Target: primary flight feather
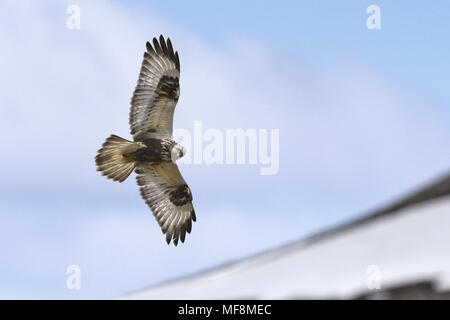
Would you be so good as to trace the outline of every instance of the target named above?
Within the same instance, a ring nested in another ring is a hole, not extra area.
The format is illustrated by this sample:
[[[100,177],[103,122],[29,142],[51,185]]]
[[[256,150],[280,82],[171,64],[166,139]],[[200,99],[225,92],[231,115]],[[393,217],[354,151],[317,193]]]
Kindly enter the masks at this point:
[[[153,38],[153,45],[147,42],[138,80],[131,101],[131,108],[129,117],[130,129],[134,141],[129,141],[115,135],[108,137],[99,151],[95,159],[98,170],[108,178],[122,183],[134,170],[137,175],[137,183],[140,187],[141,196],[152,211],[166,238],[167,243],[173,242],[176,246],[179,240],[184,243],[186,234],[191,232],[192,222],[197,220],[192,203],[191,190],[183,178],[175,162],[185,154],[185,148],[172,140],[173,118],[174,112],[180,93],[179,87],[180,67],[178,52],[174,51],[170,39],[165,40],[162,34],[159,39]]]

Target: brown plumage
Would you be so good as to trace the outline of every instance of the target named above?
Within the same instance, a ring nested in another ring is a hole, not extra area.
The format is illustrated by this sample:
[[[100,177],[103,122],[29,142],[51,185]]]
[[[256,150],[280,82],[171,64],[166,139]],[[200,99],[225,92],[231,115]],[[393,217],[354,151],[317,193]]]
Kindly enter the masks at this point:
[[[179,86],[180,66],[178,52],[174,52],[170,38],[165,41],[162,34],[159,39],[153,38],[153,46],[147,42],[138,80],[131,101],[131,107],[129,119],[131,133],[134,141],[129,141],[112,134],[103,144],[95,159],[97,170],[113,181],[122,182],[135,170],[141,195],[152,211],[169,245],[172,239],[176,246],[179,240],[184,243],[186,233],[191,233],[192,221],[196,221],[196,217],[192,202],[192,193],[182,176],[175,162],[179,158],[185,154],[185,149],[180,145],[172,140],[173,120],[174,110],[180,94]]]

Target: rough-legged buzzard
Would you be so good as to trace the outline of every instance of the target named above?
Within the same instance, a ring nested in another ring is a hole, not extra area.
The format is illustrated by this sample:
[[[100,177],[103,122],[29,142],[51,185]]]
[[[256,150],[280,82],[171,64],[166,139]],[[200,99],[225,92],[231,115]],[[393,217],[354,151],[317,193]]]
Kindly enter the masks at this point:
[[[108,178],[121,183],[135,170],[141,195],[152,211],[166,238],[168,245],[172,240],[176,247],[179,239],[184,242],[186,234],[191,232],[192,222],[197,220],[192,203],[192,195],[175,162],[185,154],[185,148],[172,140],[172,133],[174,110],[180,94],[179,88],[180,66],[178,52],[174,51],[170,39],[165,40],[161,34],[159,41],[153,38],[153,46],[147,41],[143,60],[137,84],[131,100],[131,109],[129,117],[131,132],[134,141],[129,141],[115,135],[108,137],[99,151],[95,159],[98,170]]]

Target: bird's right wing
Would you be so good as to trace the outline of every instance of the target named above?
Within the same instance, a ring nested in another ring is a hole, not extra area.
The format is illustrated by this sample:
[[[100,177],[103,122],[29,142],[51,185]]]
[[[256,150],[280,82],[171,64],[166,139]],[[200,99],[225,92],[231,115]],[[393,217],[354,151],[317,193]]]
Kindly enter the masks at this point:
[[[192,196],[191,191],[182,176],[176,164],[171,162],[165,162],[157,165],[151,165],[147,163],[138,163],[135,171],[137,174],[137,183],[140,187],[141,195],[152,211],[163,233],[166,234],[166,240],[169,245],[172,238],[176,247],[179,239],[184,243],[186,232],[190,234],[192,226],[192,221],[196,221],[196,217],[192,202]]]
[[[161,34],[159,41],[155,38],[153,40],[153,47],[148,41],[146,45],[147,50],[144,54],[144,58],[142,64],[137,84],[131,100],[131,108],[129,118],[131,133],[136,141],[143,141],[149,138],[170,138],[172,134],[174,109],[179,97],[179,88],[180,66],[178,52],[174,52],[170,38],[166,42]]]

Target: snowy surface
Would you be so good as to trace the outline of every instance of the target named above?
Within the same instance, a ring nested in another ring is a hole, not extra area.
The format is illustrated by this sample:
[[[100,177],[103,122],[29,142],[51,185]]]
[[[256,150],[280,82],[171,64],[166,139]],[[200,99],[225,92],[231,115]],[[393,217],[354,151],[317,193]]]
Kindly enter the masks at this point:
[[[401,210],[397,214],[372,221],[311,243],[306,241],[251,258],[195,275],[126,295],[123,299],[242,299],[337,298],[350,298],[370,291],[367,286],[369,266],[377,266],[380,273],[381,288],[427,278],[436,282],[439,289],[448,290],[450,286],[450,197],[444,197]]]

